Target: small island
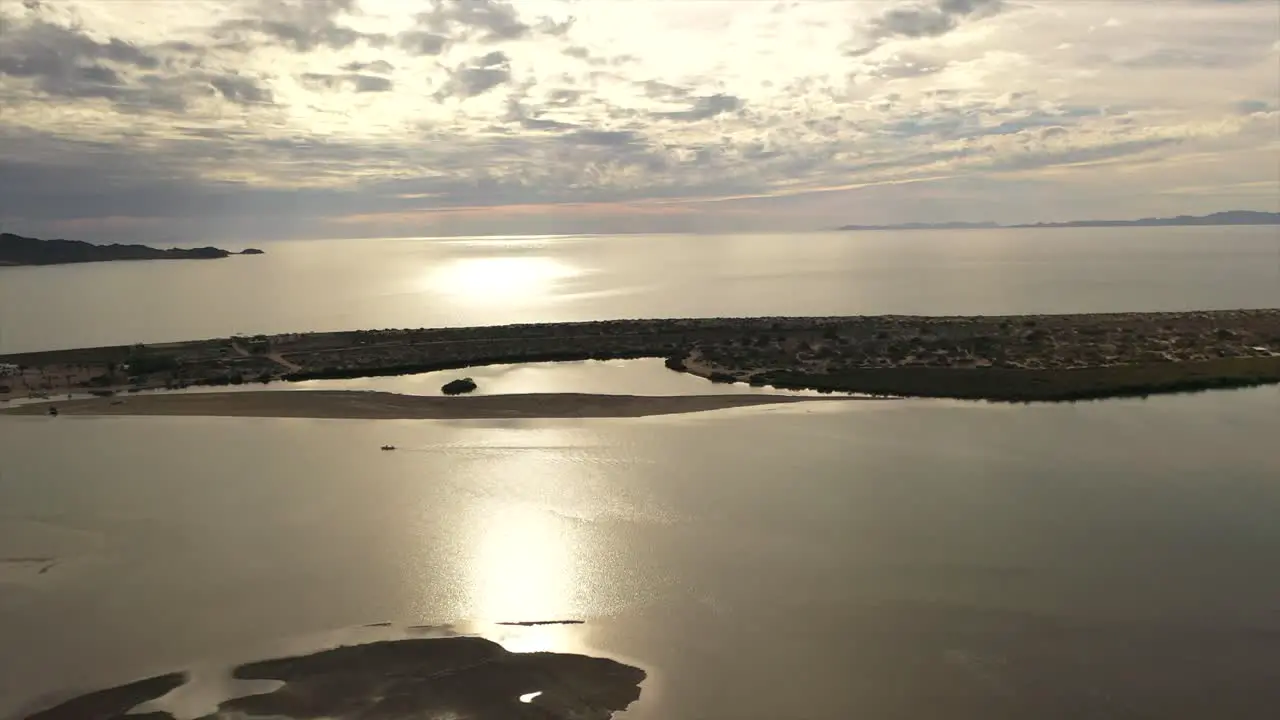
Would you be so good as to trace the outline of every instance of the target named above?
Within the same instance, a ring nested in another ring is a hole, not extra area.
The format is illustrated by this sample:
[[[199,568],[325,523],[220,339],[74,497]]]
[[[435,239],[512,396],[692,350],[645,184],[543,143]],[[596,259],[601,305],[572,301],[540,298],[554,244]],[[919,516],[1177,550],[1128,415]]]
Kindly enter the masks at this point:
[[[138,244],[121,244],[99,245],[81,241],[63,240],[45,240],[8,233],[0,233],[0,266],[36,266],[132,260],[173,260],[220,259],[235,255],[262,255],[264,251],[254,248],[236,252],[214,247],[160,249]]]
[[[1084,400],[1280,383],[1280,309],[1074,315],[781,317],[629,320],[458,328],[376,330],[241,337],[175,343],[51,351],[0,356],[9,398],[50,397],[63,393],[90,394],[97,398],[59,403],[60,411],[115,414],[160,411],[162,397],[142,403],[114,396],[143,390],[398,375],[496,364],[640,358],[664,359],[667,367],[718,382],[882,396],[917,396],[1016,402]],[[309,403],[307,413],[340,412],[305,393],[273,393],[270,400],[252,392],[253,398],[219,401],[209,396],[177,395],[162,399],[166,415],[218,409],[216,413],[296,413],[280,405]],[[438,398],[410,407],[393,398],[377,398],[396,407],[377,411],[411,417],[474,411],[523,414],[551,411],[504,406],[515,396],[485,396],[474,398]],[[648,414],[662,410],[609,400],[617,414]],[[341,403],[344,417],[374,403],[329,397],[326,403]],[[579,396],[574,405],[557,408],[555,416],[573,415],[586,401]],[[43,412],[29,404],[0,412],[26,414]]]

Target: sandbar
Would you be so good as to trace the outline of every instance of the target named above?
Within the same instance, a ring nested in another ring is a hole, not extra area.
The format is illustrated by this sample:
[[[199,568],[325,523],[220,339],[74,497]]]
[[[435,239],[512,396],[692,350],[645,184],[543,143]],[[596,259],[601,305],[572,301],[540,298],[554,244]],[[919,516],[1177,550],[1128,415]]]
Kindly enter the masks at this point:
[[[99,398],[31,404],[0,410],[1,415],[46,415],[52,406],[62,415],[110,416],[115,415],[359,419],[453,419],[638,417],[699,412],[741,407],[800,402],[819,402],[864,399],[844,396],[824,398],[773,395],[642,396],[564,393],[546,394],[517,394],[459,397],[417,396],[383,392],[318,390],[312,391],[259,391],[132,395],[126,400]]]

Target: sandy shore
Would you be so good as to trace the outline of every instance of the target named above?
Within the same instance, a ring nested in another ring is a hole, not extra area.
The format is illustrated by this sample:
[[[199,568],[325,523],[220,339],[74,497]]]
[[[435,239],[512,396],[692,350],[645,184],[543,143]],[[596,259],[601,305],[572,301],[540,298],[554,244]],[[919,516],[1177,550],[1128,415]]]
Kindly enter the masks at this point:
[[[462,397],[435,397],[359,391],[303,391],[285,392],[263,391],[255,392],[138,395],[124,399],[102,398],[31,404],[0,410],[1,415],[46,415],[50,407],[56,407],[60,415],[131,415],[364,419],[448,419],[606,417],[636,417],[697,412],[739,407],[799,402],[845,401],[856,398],[843,397],[819,398],[772,395],[647,396],[576,394],[521,394]]]

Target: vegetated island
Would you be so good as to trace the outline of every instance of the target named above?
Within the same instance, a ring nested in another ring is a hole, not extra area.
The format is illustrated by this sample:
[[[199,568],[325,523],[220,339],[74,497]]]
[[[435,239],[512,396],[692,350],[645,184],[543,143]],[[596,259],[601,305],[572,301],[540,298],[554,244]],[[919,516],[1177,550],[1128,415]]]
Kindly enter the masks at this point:
[[[99,245],[81,241],[63,240],[46,240],[7,233],[0,233],[0,266],[50,265],[133,260],[219,259],[235,255],[256,255],[265,254],[261,249],[252,248],[237,252],[214,247],[160,249],[138,244],[121,244]]]
[[[1191,216],[1183,215],[1165,218],[1146,218],[1134,220],[1086,220],[1045,223],[1005,225],[989,222],[910,223],[887,225],[846,225],[836,229],[843,231],[912,230],[997,229],[1054,228],[1147,227],[1198,226],[1280,225],[1280,213],[1249,211],[1225,211],[1202,216]]]
[[[759,386],[892,396],[915,396],[1012,401],[1062,401],[1249,386],[1280,382],[1280,309],[1193,312],[954,317],[886,316],[634,320],[406,330],[382,330],[241,337],[177,343],[53,351],[0,356],[0,397],[27,397],[86,391],[104,397],[87,401],[108,412],[130,412],[135,400],[112,399],[117,393],[154,389],[407,374],[492,364],[596,359],[665,358],[668,368],[722,382],[744,382]],[[518,398],[523,396],[490,396],[486,398],[426,398],[436,403],[501,402],[494,397]],[[35,406],[19,406],[2,412],[30,414]],[[529,416],[512,404],[512,415]],[[353,393],[376,401],[375,393]],[[272,403],[305,402],[280,398]]]

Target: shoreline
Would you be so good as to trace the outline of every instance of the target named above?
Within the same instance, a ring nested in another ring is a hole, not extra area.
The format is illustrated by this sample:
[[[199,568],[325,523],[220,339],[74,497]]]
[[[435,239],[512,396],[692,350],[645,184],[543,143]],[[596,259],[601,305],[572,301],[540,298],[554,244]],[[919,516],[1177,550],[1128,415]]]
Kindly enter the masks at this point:
[[[0,416],[45,416],[53,406],[60,416],[156,416],[339,419],[545,419],[568,418],[626,418],[693,413],[735,408],[796,403],[865,400],[873,398],[843,397],[809,397],[778,395],[724,395],[668,396],[603,395],[568,393],[540,393],[453,397],[419,396],[382,392],[347,390],[309,390],[293,392],[255,391],[224,393],[134,395],[126,399],[96,398],[27,404],[0,410]]]
[[[1253,310],[1002,316],[916,316],[780,317],[628,320],[450,328],[384,330],[245,336],[186,342],[52,351],[0,356],[0,366],[22,367],[18,374],[0,378],[0,398],[49,397],[78,391],[105,397],[142,390],[404,375],[498,364],[651,358],[664,359],[670,369],[704,377],[714,382],[740,382],[786,389],[1021,402],[1096,399],[1280,383],[1280,308]]]

